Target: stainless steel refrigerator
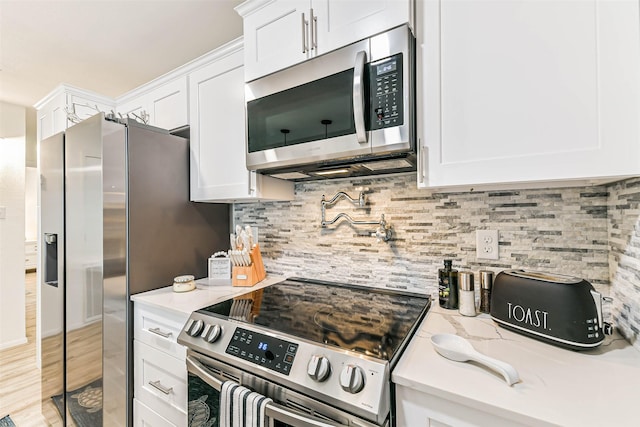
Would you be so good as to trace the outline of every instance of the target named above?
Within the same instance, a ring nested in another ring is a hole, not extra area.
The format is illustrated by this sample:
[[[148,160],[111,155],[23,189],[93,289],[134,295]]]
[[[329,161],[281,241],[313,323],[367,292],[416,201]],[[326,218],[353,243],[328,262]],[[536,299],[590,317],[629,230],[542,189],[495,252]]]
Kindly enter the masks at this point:
[[[228,205],[189,202],[189,141],[165,131],[128,120],[118,122],[105,119],[104,114],[99,114],[40,142],[41,206],[40,338],[41,342],[43,413],[47,417],[63,417],[65,425],[92,426],[132,426],[133,370],[133,321],[131,295],[171,285],[175,276],[187,274],[203,277],[207,276],[207,259],[211,254],[228,246],[230,222]]]

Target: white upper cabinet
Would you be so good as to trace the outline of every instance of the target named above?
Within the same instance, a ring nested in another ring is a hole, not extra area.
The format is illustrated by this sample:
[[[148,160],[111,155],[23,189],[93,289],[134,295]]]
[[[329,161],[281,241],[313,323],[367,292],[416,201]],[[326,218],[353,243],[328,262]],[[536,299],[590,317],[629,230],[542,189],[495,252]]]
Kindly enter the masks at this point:
[[[37,111],[37,140],[40,141],[67,129],[67,115],[66,111],[67,103],[67,96],[65,92],[60,92],[42,101],[36,105]]]
[[[628,0],[535,1],[523,0],[432,0],[418,3],[417,41],[418,67],[418,134],[422,151],[418,181],[420,187],[473,186],[513,183],[594,179],[603,180],[639,174],[640,170],[640,89],[640,41],[639,2]]]
[[[386,30],[412,21],[412,0],[406,0],[259,0],[250,0],[235,8],[243,18],[245,46],[245,80],[249,81],[363,39]]]
[[[309,18],[310,4],[309,0],[277,0],[264,7],[249,11],[247,16],[243,15],[244,7],[256,6],[259,2],[243,3],[237,10],[243,17],[244,41],[245,80],[249,81],[272,72],[306,60],[310,57],[309,32]]]
[[[191,201],[226,202],[268,200],[293,200],[293,183],[249,172],[246,167],[244,78],[242,41],[238,40],[220,48],[212,57],[212,62],[190,73],[189,77],[191,170]]]
[[[44,98],[35,105],[37,112],[37,140],[40,141],[60,132],[64,131],[78,121],[91,117],[101,111],[106,113],[115,110],[115,101],[107,97],[88,91],[76,88],[65,84],[61,84]]]
[[[146,117],[150,125],[170,130],[188,125],[187,77],[183,72],[182,74],[167,81],[165,77],[161,82],[153,81],[140,87],[118,99],[118,112],[124,116],[128,115],[133,118],[141,118]]]

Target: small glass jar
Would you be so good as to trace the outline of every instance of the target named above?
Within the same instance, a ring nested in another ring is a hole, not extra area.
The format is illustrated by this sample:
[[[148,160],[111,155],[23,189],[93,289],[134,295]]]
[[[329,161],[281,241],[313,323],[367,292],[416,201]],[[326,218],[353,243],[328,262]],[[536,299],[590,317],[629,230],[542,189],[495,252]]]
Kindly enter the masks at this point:
[[[461,271],[458,275],[459,293],[458,291],[459,307],[459,311],[461,315],[468,316],[476,316],[475,296],[474,285],[474,276],[472,272],[466,271]]]
[[[186,292],[195,289],[195,283],[193,275],[181,275],[183,276],[178,276],[174,278],[173,289],[174,292]]]

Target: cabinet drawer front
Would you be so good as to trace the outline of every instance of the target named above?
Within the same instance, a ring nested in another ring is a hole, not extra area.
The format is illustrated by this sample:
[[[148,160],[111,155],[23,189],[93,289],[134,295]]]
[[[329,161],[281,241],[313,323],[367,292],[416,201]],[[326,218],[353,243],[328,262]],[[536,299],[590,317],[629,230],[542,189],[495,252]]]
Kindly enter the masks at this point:
[[[137,399],[134,399],[134,426],[137,427],[179,427],[178,426],[170,422],[152,410]],[[180,425],[180,427],[186,426],[186,423]]]
[[[25,267],[28,268],[36,268],[37,264],[37,260],[38,258],[36,254],[28,254],[26,255],[25,256]]]
[[[37,253],[37,242],[33,241],[29,241],[25,242],[25,253],[33,253],[33,254]]]
[[[187,350],[176,342],[178,336],[188,317],[187,315],[181,317],[172,313],[159,310],[154,310],[149,307],[143,307],[136,304],[134,311],[134,338],[150,346],[163,351],[175,357],[184,359]]]
[[[135,340],[134,345],[135,372],[134,385],[134,395],[151,409],[174,424],[179,424],[186,419],[187,401],[187,372],[185,360],[178,359]]]

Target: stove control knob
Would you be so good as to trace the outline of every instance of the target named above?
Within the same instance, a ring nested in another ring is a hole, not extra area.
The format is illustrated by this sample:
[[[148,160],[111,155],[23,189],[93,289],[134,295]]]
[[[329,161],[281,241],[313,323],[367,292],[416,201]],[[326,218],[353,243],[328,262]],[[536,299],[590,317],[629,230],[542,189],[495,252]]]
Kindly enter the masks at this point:
[[[355,394],[359,392],[364,388],[365,382],[364,378],[364,374],[361,368],[356,365],[349,364],[344,367],[340,375],[339,381],[342,388],[346,391],[350,393]]]
[[[193,337],[197,336],[202,331],[204,324],[205,323],[201,320],[197,320],[192,323],[187,329],[187,334]]]
[[[221,326],[218,324],[207,324],[202,332],[201,336],[206,342],[211,343],[215,342],[220,337],[222,330]]]
[[[325,381],[329,376],[331,372],[331,366],[329,361],[326,357],[319,355],[313,355],[310,360],[308,364],[307,371],[308,374],[314,381],[321,382]]]

